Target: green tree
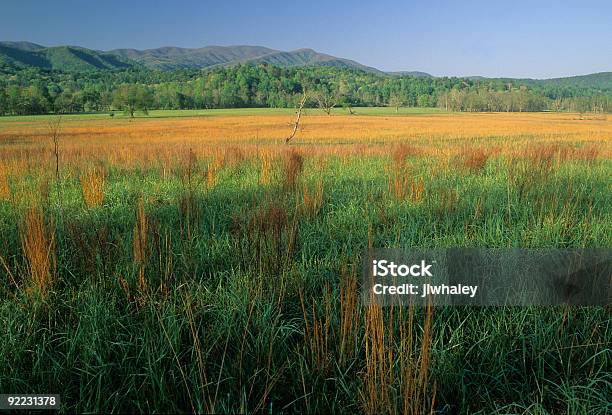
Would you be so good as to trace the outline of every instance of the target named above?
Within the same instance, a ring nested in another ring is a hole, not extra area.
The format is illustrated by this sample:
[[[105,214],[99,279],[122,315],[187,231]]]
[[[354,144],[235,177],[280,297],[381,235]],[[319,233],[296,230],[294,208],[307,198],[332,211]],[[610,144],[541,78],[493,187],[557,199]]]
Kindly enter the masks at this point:
[[[8,97],[6,92],[6,88],[2,86],[0,86],[0,115],[9,113],[8,112]]]
[[[121,85],[115,92],[113,101],[113,105],[122,110],[133,118],[136,112],[141,112],[146,115],[153,104],[153,97],[149,88],[143,85],[135,84],[137,85]]]
[[[395,108],[396,114],[399,110],[399,108],[405,105],[405,101],[401,94],[397,92],[393,92],[389,97],[388,105]]]

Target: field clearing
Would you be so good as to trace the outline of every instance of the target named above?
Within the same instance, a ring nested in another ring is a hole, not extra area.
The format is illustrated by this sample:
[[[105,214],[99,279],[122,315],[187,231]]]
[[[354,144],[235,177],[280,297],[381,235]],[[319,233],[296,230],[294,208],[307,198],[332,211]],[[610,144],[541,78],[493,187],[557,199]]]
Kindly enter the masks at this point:
[[[231,108],[226,109],[184,110],[149,110],[148,114],[136,113],[134,118],[165,118],[188,117],[229,116],[262,115],[291,115],[296,111],[291,108]],[[425,108],[401,107],[396,112],[394,108],[386,107],[354,107],[353,109],[357,115],[367,115],[378,116],[382,115],[391,116],[419,115],[424,114],[443,114],[444,112],[437,108]],[[0,117],[4,121],[10,122],[14,121],[27,123],[56,118],[56,115],[29,115],[27,116],[4,116]],[[67,120],[75,120],[102,119],[109,118],[109,112],[96,113],[66,114],[61,116]],[[331,114],[336,115],[346,115],[348,111],[342,108],[335,108],[331,110]],[[307,107],[306,112],[315,115],[323,115],[324,111]],[[129,118],[129,115],[115,111],[113,116],[118,119]]]
[[[572,147],[590,146],[596,148],[600,156],[607,158],[612,154],[612,122],[600,117],[582,119],[578,114],[564,113],[489,113],[413,114],[409,116],[354,116],[338,115],[330,116],[307,113],[304,117],[294,143],[301,151],[331,155],[366,154],[389,155],[389,146],[400,143],[414,145],[422,154],[451,156],[468,148],[480,147],[496,154],[514,155],[534,146],[549,145]],[[254,110],[230,111],[211,111],[212,115],[201,117],[184,116],[163,118],[149,117],[131,119],[94,116],[68,116],[62,120],[61,133],[63,155],[69,162],[75,159],[103,159],[123,165],[138,160],[149,160],[156,157],[169,158],[182,148],[188,148],[199,156],[212,156],[229,147],[244,149],[248,155],[262,150],[276,152],[286,149],[281,144],[290,131],[293,118],[290,111],[264,111],[257,109],[262,115],[249,115]],[[53,117],[0,117],[0,158],[4,152],[14,161],[34,162],[41,163],[50,158],[49,122]]]
[[[0,314],[7,340],[0,343],[0,389],[21,393],[49,390],[62,394],[62,412],[262,412],[349,413],[612,414],[612,319],[609,307],[448,307],[392,309],[360,305],[358,265],[362,252],[372,247],[516,247],[535,248],[612,247],[612,122],[604,117],[564,113],[390,113],[390,109],[372,109],[370,115],[323,115],[309,109],[291,146],[283,143],[294,117],[290,110],[227,110],[202,114],[153,112],[150,117],[69,116],[62,118],[56,155],[50,125],[54,117],[0,117]]]

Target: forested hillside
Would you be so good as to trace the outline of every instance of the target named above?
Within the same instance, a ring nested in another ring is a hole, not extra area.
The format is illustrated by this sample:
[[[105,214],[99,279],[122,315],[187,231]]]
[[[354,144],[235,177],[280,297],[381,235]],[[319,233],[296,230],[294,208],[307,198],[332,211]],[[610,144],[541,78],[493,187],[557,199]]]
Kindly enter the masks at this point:
[[[571,81],[552,80],[544,81],[504,79],[475,79],[383,74],[333,66],[278,67],[266,63],[237,65],[206,70],[196,69],[182,69],[167,71],[140,68],[92,70],[77,72],[70,72],[20,66],[0,62],[0,114],[73,113],[87,111],[123,110],[131,114],[150,109],[195,109],[249,107],[293,107],[306,91],[308,95],[307,106],[328,109],[335,106],[439,107],[452,111],[540,111],[544,110],[592,112],[610,112],[612,88],[607,74],[596,74],[585,77],[576,77]],[[596,82],[589,77],[602,78]]]
[[[45,47],[33,43],[25,42],[0,42],[0,64],[24,68],[32,67],[36,68],[58,70],[69,72],[79,72],[95,70],[118,69],[122,69],[134,67],[134,63],[127,60],[118,55],[73,46]]]

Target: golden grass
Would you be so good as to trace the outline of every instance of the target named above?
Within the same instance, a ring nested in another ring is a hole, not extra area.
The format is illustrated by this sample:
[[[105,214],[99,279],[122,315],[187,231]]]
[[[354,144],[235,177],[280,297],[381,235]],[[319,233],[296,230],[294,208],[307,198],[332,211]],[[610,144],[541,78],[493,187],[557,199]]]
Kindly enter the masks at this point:
[[[463,155],[463,163],[465,168],[474,172],[479,171],[483,169],[489,157],[489,153],[484,149],[479,148],[477,149],[466,149]]]
[[[316,215],[320,210],[323,204],[323,184],[321,180],[318,180],[313,191],[305,184],[301,193],[301,201],[300,198],[300,194],[296,192],[296,208],[302,215],[312,216]]]
[[[261,163],[259,183],[262,185],[266,185],[270,184],[271,178],[271,161],[270,157],[263,156],[261,159],[260,163]]]
[[[85,205],[89,208],[96,207],[102,205],[104,197],[105,172],[103,167],[93,167],[82,173],[80,179],[82,196]]]
[[[536,147],[557,146],[567,153],[560,160],[608,158],[612,155],[612,122],[607,119],[580,119],[577,114],[559,113],[518,113],[458,114],[457,113],[400,117],[368,116],[324,116],[310,115],[304,118],[302,127],[295,139],[303,156],[320,155],[390,155],[390,145],[401,155],[403,144],[406,156],[415,154],[435,157],[465,156],[466,146],[475,155],[466,161],[467,168],[477,168],[482,164],[479,149],[496,149],[495,153],[503,155],[523,155],[526,148]],[[62,155],[63,167],[81,167],[87,163],[104,161],[109,167],[126,168],[157,166],[165,175],[169,165],[189,149],[199,158],[211,161],[207,181],[213,186],[221,164],[241,164],[246,158],[283,156],[286,146],[281,144],[288,131],[289,117],[281,115],[259,116],[222,116],[156,119],[114,120],[87,119],[66,121],[62,129]],[[2,120],[0,131],[0,163],[12,171],[50,170],[54,162],[46,121],[33,119],[29,122]]]
[[[43,299],[47,297],[53,285],[56,265],[54,228],[52,224],[48,225],[45,222],[44,215],[41,207],[37,206],[33,206],[26,209],[23,213],[21,221],[21,231],[20,235],[22,248],[24,256],[27,262],[26,266],[28,281],[28,289],[36,291]]]
[[[11,196],[11,192],[10,188],[8,175],[1,171],[0,172],[0,200],[9,200]]]
[[[304,159],[302,155],[296,151],[292,151],[286,154],[284,162],[284,169],[285,187],[289,189],[293,189],[296,185],[302,172],[304,163]]]

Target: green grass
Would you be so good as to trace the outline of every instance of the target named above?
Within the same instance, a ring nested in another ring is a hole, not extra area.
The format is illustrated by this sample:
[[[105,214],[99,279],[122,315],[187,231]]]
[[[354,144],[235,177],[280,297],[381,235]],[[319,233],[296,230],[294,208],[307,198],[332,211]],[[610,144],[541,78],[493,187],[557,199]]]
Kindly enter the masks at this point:
[[[147,115],[140,113],[136,113],[134,117],[141,118],[161,118],[184,117],[211,116],[233,116],[256,115],[287,115],[295,113],[295,109],[291,108],[237,108],[233,109],[215,109],[193,110],[150,110]],[[356,115],[394,116],[448,113],[438,108],[416,108],[402,107],[396,112],[394,108],[386,107],[354,107]],[[56,119],[58,115],[54,114],[47,115],[7,116],[0,116],[0,121],[15,122],[24,122]],[[75,121],[93,119],[104,119],[109,118],[109,112],[103,112],[99,113],[71,114],[65,114],[61,115],[62,119]],[[341,108],[335,108],[331,111],[333,115],[349,115],[348,110]],[[312,115],[326,115],[322,110],[315,108],[307,108],[306,111]],[[115,117],[120,118],[130,118],[121,111],[114,111]]]
[[[164,180],[155,162],[140,170],[108,168],[105,205],[87,210],[84,206],[77,177],[64,175],[61,203],[52,187],[48,200],[43,200],[48,220],[54,219],[58,265],[54,291],[44,300],[11,285],[9,273],[23,284],[28,284],[19,234],[19,211],[11,201],[0,202],[0,254],[6,266],[0,266],[0,318],[3,323],[3,340],[0,344],[0,390],[13,393],[60,393],[64,412],[333,412],[352,413],[364,410],[367,399],[363,388],[367,378],[365,310],[357,305],[355,336],[342,356],[339,342],[341,269],[357,261],[371,234],[375,247],[417,246],[422,247],[478,246],[487,247],[612,247],[612,194],[608,191],[612,165],[608,159],[594,163],[568,162],[549,175],[535,176],[529,164],[523,164],[522,186],[508,186],[509,172],[503,159],[490,159],[482,171],[468,172],[457,169],[440,172],[435,159],[408,159],[409,170],[425,180],[426,192],[422,202],[399,201],[387,193],[386,157],[362,157],[343,160],[332,158],[326,174],[319,172],[315,159],[306,159],[297,190],[286,188],[282,160],[274,165],[271,184],[259,186],[259,162],[250,160],[223,168],[213,189],[203,184],[207,161],[202,159],[195,168],[198,185],[188,186],[177,174]],[[434,310],[426,395],[436,392],[435,409],[441,413],[470,413],[607,414],[612,412],[612,375],[609,364],[612,357],[612,320],[609,309],[562,307],[538,308],[438,308]],[[149,254],[144,264],[147,289],[139,287],[138,266],[133,259],[135,211],[139,196],[145,200]],[[324,317],[329,306],[329,346],[322,359],[315,359],[305,329]],[[312,214],[296,214],[295,199],[305,185],[312,189],[319,180],[324,186],[322,209]],[[403,405],[400,363],[391,367],[391,407]],[[424,309],[415,310],[414,347],[406,352],[418,361],[424,324]],[[385,310],[385,323],[397,336],[386,352],[400,353],[399,330],[405,321]],[[453,191],[459,196],[453,205],[444,204],[440,194]],[[36,179],[13,184],[13,191],[31,189]],[[284,212],[286,219],[270,214],[272,207]],[[537,196],[544,200],[541,212],[533,203]],[[482,200],[482,215],[474,216],[474,208]],[[330,303],[326,306],[325,286],[330,288]],[[471,233],[466,233],[465,220],[471,220]],[[158,288],[168,279],[168,290]],[[233,114],[229,109],[215,114]]]

